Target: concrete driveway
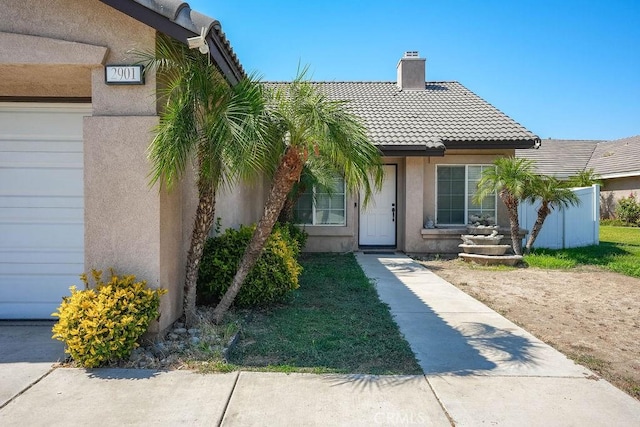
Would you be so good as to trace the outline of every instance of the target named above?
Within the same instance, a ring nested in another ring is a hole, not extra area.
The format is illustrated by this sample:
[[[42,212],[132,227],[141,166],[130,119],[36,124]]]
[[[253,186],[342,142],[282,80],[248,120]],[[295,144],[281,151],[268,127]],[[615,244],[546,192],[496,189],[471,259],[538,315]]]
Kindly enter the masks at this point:
[[[50,372],[53,364],[64,359],[64,346],[62,342],[51,339],[52,334],[51,329],[54,323],[49,321],[22,322],[10,321],[0,321],[0,408],[6,405],[12,398],[38,381]]]

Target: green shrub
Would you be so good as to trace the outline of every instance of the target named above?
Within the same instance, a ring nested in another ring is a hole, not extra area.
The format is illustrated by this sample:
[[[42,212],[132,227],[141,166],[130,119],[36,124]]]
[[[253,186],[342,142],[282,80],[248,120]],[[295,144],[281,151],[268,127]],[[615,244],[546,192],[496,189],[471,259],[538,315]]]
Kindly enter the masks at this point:
[[[637,201],[635,196],[632,192],[628,197],[619,199],[616,208],[616,216],[619,220],[623,221],[628,224],[636,225],[640,225],[640,202]]]
[[[282,301],[289,292],[299,287],[298,279],[302,269],[296,258],[300,248],[298,244],[289,233],[289,228],[277,225],[268,239],[263,252],[255,266],[248,275],[234,302],[236,306],[243,307],[260,306]],[[223,234],[207,240],[200,267],[197,286],[198,304],[211,305],[220,300],[230,285],[236,272],[239,263],[252,236],[255,226],[248,227],[242,226],[239,230],[231,229],[226,230]]]
[[[118,276],[111,270],[111,279],[106,283],[102,281],[102,271],[91,270],[96,284],[95,288],[90,289],[86,273],[80,276],[85,285],[85,290],[77,290],[75,286],[70,287],[71,296],[65,297],[56,312],[51,315],[60,318],[53,328],[53,337],[67,344],[65,350],[79,365],[90,368],[99,366],[111,361],[128,358],[132,350],[138,346],[137,340],[146,332],[151,321],[159,317],[160,296],[168,292],[163,289],[148,289],[145,281],[137,282],[135,276]]]
[[[284,222],[277,225],[281,231],[286,231],[290,237],[298,243],[298,249],[296,254],[296,258],[304,247],[305,247],[308,236],[307,232],[291,222]]]

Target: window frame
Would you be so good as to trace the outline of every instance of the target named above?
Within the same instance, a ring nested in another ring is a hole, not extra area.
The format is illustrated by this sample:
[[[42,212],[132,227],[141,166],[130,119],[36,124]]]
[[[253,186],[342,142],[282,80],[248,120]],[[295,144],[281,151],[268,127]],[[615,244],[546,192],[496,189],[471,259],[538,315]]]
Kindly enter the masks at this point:
[[[317,201],[316,187],[315,184],[312,188],[312,204],[311,208],[312,214],[312,224],[304,223],[300,223],[296,222],[295,225],[303,227],[347,227],[347,192],[346,183],[343,177],[339,176],[340,179],[342,179],[343,187],[343,204],[342,208],[344,213],[343,222],[339,224],[327,224],[317,223],[317,211],[316,213],[317,205],[316,207]],[[294,212],[296,209],[294,206]]]
[[[436,165],[435,178],[434,182],[435,186],[435,223],[437,226],[450,227],[460,227],[469,225],[469,172],[468,174],[469,167],[474,167],[478,166],[485,167],[491,167],[495,165],[491,164],[481,163],[459,164],[448,164],[444,163]],[[438,222],[438,168],[441,167],[464,167],[464,171],[465,177],[464,181],[465,183],[464,214],[466,222],[461,224],[449,223],[442,223]],[[494,193],[494,201],[495,223],[498,224],[498,197],[497,193]]]

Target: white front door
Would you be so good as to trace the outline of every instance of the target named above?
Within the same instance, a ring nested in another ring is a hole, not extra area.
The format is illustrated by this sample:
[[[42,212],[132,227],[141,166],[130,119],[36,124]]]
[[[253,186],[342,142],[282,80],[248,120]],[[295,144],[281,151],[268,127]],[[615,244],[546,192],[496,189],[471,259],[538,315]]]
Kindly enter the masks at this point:
[[[83,136],[83,117],[91,114],[91,106],[84,104],[56,104],[0,103],[0,319],[51,319],[50,315],[60,304],[62,297],[69,294],[69,286],[79,283],[78,275],[84,271]]]
[[[396,189],[396,165],[383,165],[385,176],[381,190],[373,194],[370,202],[367,206],[363,206],[364,194],[360,193],[359,245],[368,245],[393,246],[396,244],[396,226],[397,214]]]

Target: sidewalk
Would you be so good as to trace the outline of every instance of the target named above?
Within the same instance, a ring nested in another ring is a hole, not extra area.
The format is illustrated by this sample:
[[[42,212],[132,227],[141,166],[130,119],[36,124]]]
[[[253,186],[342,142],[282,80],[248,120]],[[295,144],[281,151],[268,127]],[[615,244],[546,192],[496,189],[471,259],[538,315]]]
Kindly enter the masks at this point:
[[[516,426],[640,426],[640,403],[591,373],[405,256],[380,256],[360,254],[356,255],[366,274],[375,280],[381,299],[386,302],[420,362],[426,376],[325,375],[240,372],[204,376],[193,372],[109,369],[50,369],[50,365],[36,358],[26,363],[24,357],[38,352],[3,352],[3,337],[16,341],[15,328],[10,335],[0,324],[0,397],[10,395],[0,402],[0,426],[173,425],[278,426],[367,426],[377,425],[466,426],[486,425]],[[50,345],[44,329],[34,346]]]
[[[358,252],[357,258],[366,275],[374,280],[381,300],[388,304],[396,322],[416,355],[426,375],[427,381],[450,418],[458,425],[615,426],[640,426],[640,403],[583,367],[576,364],[554,349],[404,255],[366,255]]]

